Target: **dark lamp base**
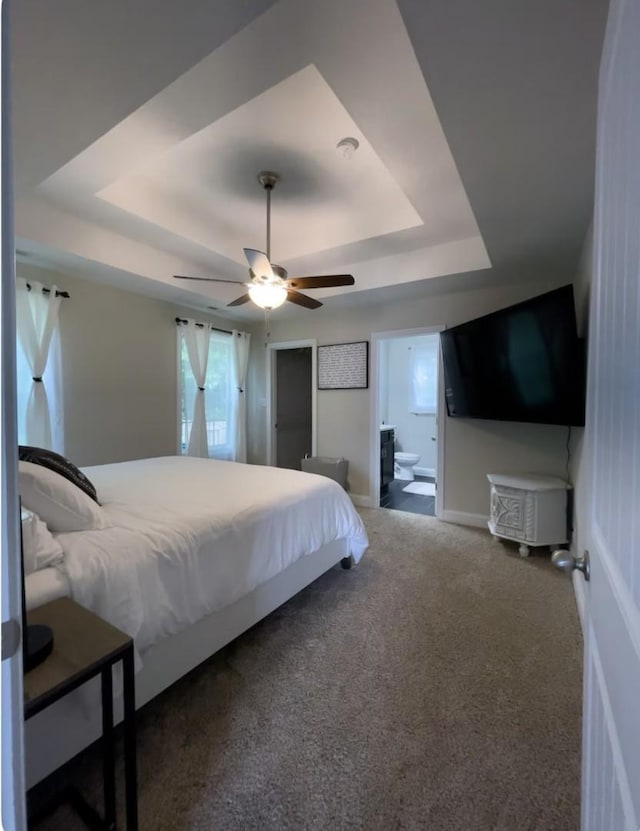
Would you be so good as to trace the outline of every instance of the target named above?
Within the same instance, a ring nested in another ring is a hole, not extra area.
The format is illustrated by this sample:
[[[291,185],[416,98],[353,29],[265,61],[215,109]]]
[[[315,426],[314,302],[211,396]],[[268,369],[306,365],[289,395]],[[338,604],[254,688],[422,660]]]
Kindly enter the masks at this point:
[[[24,637],[23,667],[24,672],[28,672],[43,662],[53,649],[53,634],[52,629],[48,626],[37,624],[29,625],[25,628]]]

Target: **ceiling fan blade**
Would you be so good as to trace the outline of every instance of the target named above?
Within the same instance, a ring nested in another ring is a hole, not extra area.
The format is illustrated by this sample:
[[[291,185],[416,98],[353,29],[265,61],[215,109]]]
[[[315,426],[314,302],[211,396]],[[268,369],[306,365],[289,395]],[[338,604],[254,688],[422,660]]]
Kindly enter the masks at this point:
[[[261,278],[267,278],[271,279],[273,276],[271,265],[268,258],[264,253],[253,249],[245,248],[244,252],[250,267],[256,277]]]
[[[341,274],[337,275],[311,276],[289,278],[286,285],[294,289],[303,288],[318,288],[354,285],[355,281],[352,275],[346,274]]]
[[[303,307],[311,309],[316,309],[322,306],[322,303],[314,298],[291,289],[287,289],[287,300]]]
[[[211,282],[228,283],[238,285],[244,284],[240,281],[220,279],[216,278],[205,277],[201,277],[178,275],[173,275],[175,280],[176,279],[199,281]]]
[[[248,293],[246,293],[235,300],[227,304],[228,307],[230,307],[242,305],[250,301],[250,297]]]

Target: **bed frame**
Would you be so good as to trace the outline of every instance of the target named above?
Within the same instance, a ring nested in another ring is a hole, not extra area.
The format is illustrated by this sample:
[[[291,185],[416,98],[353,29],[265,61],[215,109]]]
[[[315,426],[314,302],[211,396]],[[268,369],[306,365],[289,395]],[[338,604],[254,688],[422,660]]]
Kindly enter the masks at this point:
[[[311,554],[298,559],[285,570],[229,606],[204,618],[188,628],[156,644],[144,656],[142,669],[136,676],[136,709],[142,706],[296,594],[339,562],[347,569],[352,563],[346,539],[338,539]],[[25,723],[25,752],[26,786],[31,787],[99,738],[101,734],[100,681],[96,678],[75,694],[70,694]],[[114,721],[122,721],[122,693],[118,689],[114,704]]]

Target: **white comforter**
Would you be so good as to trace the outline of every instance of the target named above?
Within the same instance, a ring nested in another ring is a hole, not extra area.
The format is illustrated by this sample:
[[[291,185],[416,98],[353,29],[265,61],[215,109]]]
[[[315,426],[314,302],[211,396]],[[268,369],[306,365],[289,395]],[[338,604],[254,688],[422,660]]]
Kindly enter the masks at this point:
[[[358,561],[369,544],[363,524],[344,491],[329,478],[288,470],[188,457],[166,457],[85,468],[85,473],[95,485],[105,511],[113,525],[106,529],[57,535],[66,552],[62,568],[68,577],[73,597],[134,637],[138,652],[240,598],[293,563],[334,539],[347,538],[352,557]]]

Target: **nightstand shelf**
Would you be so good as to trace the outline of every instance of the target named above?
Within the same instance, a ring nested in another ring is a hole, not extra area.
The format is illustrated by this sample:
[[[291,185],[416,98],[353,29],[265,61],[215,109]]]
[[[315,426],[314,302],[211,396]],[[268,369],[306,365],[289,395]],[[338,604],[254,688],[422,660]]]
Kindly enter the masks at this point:
[[[102,702],[104,809],[103,819],[74,791],[71,796],[72,802],[85,821],[93,828],[115,829],[115,750],[113,716],[113,698],[112,667],[122,660],[123,675],[125,784],[127,830],[137,830],[135,707],[133,641],[130,637],[66,596],[29,611],[28,624],[46,624],[52,628],[54,637],[53,650],[45,661],[24,675],[24,707],[25,721],[96,676],[101,675]]]

